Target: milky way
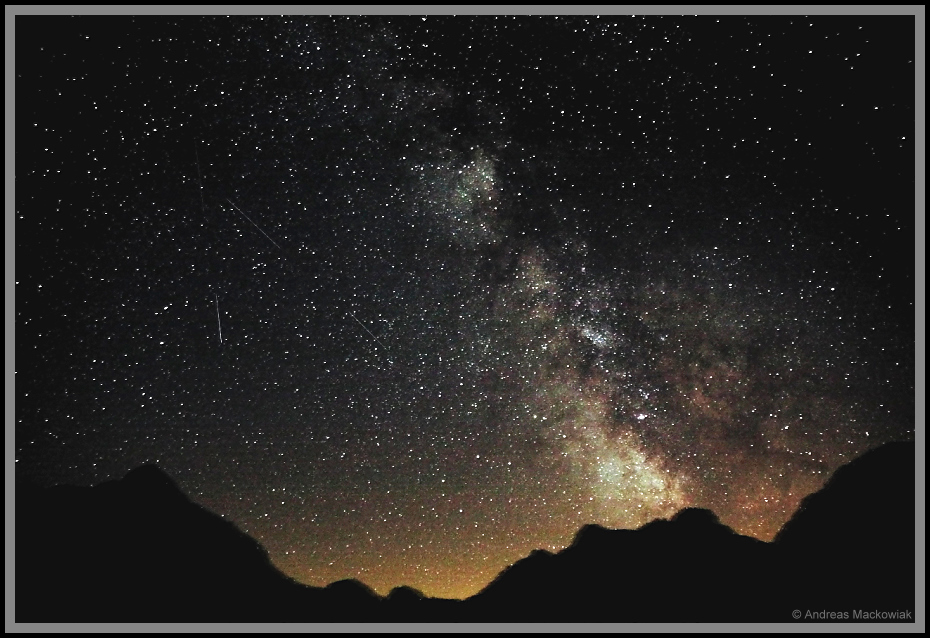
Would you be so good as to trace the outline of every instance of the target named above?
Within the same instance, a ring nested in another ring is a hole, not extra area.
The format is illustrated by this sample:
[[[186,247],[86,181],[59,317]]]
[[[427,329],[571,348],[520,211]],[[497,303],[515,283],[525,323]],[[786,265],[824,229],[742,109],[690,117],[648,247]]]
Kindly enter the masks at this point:
[[[914,437],[914,151],[913,18],[601,17],[558,18],[17,18],[17,60],[32,59],[30,70],[17,70],[16,453],[18,475],[40,483],[99,483],[144,463],[158,463],[194,499],[258,538],[282,571],[309,585],[356,577],[383,594],[404,583],[436,596],[468,597],[533,548],[559,550],[586,522],[631,529],[689,506],[708,507],[736,531],[767,540],[838,465],[885,441]]]

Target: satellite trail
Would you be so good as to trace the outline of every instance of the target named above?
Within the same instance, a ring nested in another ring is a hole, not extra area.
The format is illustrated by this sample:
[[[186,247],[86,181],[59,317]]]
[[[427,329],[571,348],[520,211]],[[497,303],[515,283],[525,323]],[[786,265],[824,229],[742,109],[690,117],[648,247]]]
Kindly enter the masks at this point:
[[[227,198],[230,205],[254,226],[273,244],[284,253],[284,249],[279,245],[259,226],[240,209],[237,205]],[[351,312],[347,312],[365,331],[381,347],[386,354],[390,350]],[[393,368],[394,364],[390,357],[385,358]],[[221,331],[220,329],[220,338],[222,343]],[[217,302],[217,312],[218,310],[218,300]],[[218,315],[218,323],[219,321],[219,313]]]
[[[280,250],[283,252],[283,248],[276,243],[272,238],[253,221],[237,206],[233,202],[227,198],[227,201],[244,217],[251,223],[270,241]]]
[[[377,343],[383,348],[385,352],[389,352],[386,346],[351,312],[348,313],[371,337]],[[393,362],[388,358],[388,362],[393,366]]]

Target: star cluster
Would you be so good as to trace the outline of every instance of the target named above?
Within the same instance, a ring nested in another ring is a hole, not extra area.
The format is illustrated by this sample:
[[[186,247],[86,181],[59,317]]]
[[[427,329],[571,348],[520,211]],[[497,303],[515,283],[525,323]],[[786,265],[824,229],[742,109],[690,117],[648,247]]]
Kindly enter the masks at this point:
[[[403,17],[19,17],[16,73],[16,476],[40,483],[100,483],[143,463],[158,463],[194,499],[258,538],[282,571],[309,585],[356,577],[383,594],[404,583],[433,596],[464,597],[477,592],[505,567],[537,548],[559,550],[586,522],[630,529],[688,506],[708,507],[736,531],[767,540],[836,467],[877,444],[914,435],[914,16],[860,17],[563,16]]]

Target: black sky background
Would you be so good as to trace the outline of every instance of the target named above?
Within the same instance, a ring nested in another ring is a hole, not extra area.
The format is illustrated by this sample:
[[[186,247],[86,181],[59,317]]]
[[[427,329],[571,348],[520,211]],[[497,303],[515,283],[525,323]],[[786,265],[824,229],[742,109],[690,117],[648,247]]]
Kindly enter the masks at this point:
[[[532,548],[562,548],[583,523],[631,527],[689,505],[708,506],[737,531],[768,539],[835,467],[881,442],[914,437],[914,16],[218,17],[16,17],[16,473],[40,484],[102,482],[149,461],[163,467],[195,499],[260,539],[283,571],[312,585],[355,576],[381,592],[405,583],[432,595],[467,596]]]

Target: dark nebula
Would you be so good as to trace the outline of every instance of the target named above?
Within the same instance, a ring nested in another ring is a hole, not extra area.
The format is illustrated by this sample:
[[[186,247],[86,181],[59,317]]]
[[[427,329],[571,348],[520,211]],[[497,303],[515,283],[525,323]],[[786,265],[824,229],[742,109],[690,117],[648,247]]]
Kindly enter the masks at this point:
[[[631,529],[689,507],[709,509],[735,531],[767,541],[838,466],[885,442],[914,438],[915,16],[239,17],[16,17],[16,361],[16,473],[38,485],[100,483],[147,463],[161,467],[194,499],[258,539],[282,572],[313,586],[355,577],[382,595],[403,584],[431,596],[466,598],[533,549],[561,550],[585,524]]]

